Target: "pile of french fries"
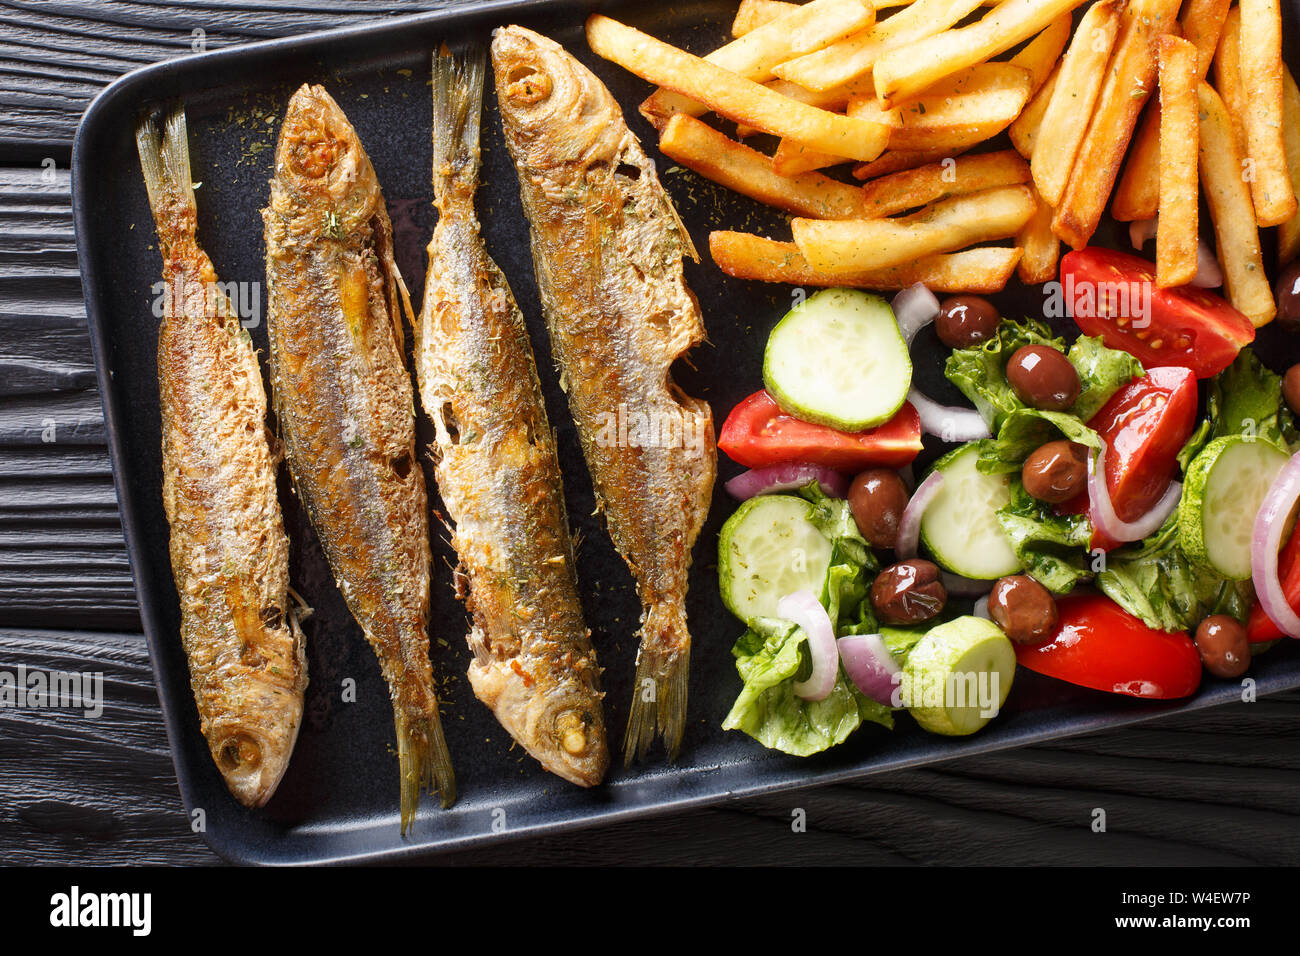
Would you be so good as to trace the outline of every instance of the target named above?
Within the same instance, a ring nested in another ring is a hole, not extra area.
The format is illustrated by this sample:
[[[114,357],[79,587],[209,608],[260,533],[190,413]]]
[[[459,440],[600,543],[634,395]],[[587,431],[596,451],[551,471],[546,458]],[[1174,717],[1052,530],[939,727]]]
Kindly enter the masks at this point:
[[[661,152],[682,166],[791,215],[792,242],[724,230],[711,233],[710,250],[720,269],[734,276],[783,283],[897,289],[919,281],[944,293],[999,291],[1015,270],[1025,284],[1055,279],[1061,240],[1078,249],[1088,244],[1114,191],[1112,214],[1118,221],[1156,220],[1158,285],[1187,285],[1198,273],[1199,199],[1202,182],[1230,300],[1259,326],[1273,318],[1274,304],[1260,254],[1259,228],[1277,226],[1281,261],[1300,253],[1300,93],[1282,61],[1279,0],[1059,0],[742,0],[732,25],[733,41],[700,58],[600,14],[589,18],[586,35],[593,51],[659,87],[639,108],[659,132]],[[770,155],[742,142],[758,132],[777,138]],[[970,153],[1005,131],[1014,149]],[[820,172],[847,162],[858,184]],[[735,124],[734,137],[704,121],[710,113]]]

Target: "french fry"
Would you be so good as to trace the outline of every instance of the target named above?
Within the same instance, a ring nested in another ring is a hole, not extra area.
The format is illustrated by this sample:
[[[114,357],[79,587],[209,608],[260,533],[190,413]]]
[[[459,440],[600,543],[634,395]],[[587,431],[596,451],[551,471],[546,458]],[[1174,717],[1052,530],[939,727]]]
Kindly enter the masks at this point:
[[[1018,277],[1026,284],[1042,284],[1056,278],[1060,242],[1052,230],[1051,225],[1053,209],[1042,198],[1034,187],[1030,185],[1036,205],[1035,212],[1015,236],[1016,245],[1022,249],[1023,253],[1017,265]]]
[[[777,76],[813,90],[826,90],[846,84],[863,77],[871,71],[876,60],[889,51],[935,34],[951,26],[980,6],[980,0],[916,0],[908,6],[878,23],[874,27],[813,53],[793,59],[776,67],[773,71]]]
[[[1157,37],[1169,31],[1178,7],[1178,0],[1130,0],[1122,12],[1118,37],[1095,108],[1053,220],[1055,234],[1076,249],[1086,246],[1095,231],[1109,198],[1140,112],[1155,85],[1156,67],[1153,44]]]
[[[1258,327],[1272,320],[1276,310],[1268,280],[1264,270],[1250,192],[1241,175],[1241,157],[1224,101],[1208,84],[1201,82],[1198,87],[1199,120],[1199,173],[1215,230],[1218,258],[1223,270],[1228,300]]]
[[[739,38],[787,13],[797,9],[800,4],[787,2],[783,0],[742,0],[734,18],[731,30],[733,38]]]
[[[790,177],[833,166],[850,161],[847,157],[814,149],[789,138],[782,138],[772,158],[773,169],[778,175]]]
[[[1300,91],[1293,76],[1284,66],[1283,76],[1284,112],[1284,128],[1288,167],[1293,189],[1300,194]],[[1300,212],[1279,226],[1277,238],[1279,266],[1285,265],[1300,253]]]
[[[953,75],[917,97],[898,104],[891,110],[884,109],[875,97],[856,97],[850,100],[849,114],[866,118],[863,109],[869,106],[876,115],[896,115],[898,129],[916,132],[925,131],[936,133],[997,125],[999,131],[1011,123],[1020,113],[1028,101],[1033,86],[1029,71],[1009,63],[981,63]],[[891,148],[908,148],[895,145],[896,131],[891,134]],[[945,144],[940,136],[931,144],[937,148]]]
[[[1159,154],[1161,115],[1159,102],[1153,97],[1148,104],[1131,142],[1124,171],[1115,188],[1111,211],[1112,217],[1121,223],[1152,219],[1157,215],[1159,200]]]
[[[997,135],[1007,128],[1010,121],[1004,119],[991,123],[981,123],[939,130],[919,128],[897,128],[890,130],[889,149],[906,151],[935,149],[964,151]]]
[[[1194,44],[1198,51],[1198,67],[1199,79],[1206,79],[1232,0],[1186,0],[1186,5],[1180,20],[1183,37]]]
[[[968,194],[986,189],[1029,182],[1029,165],[1012,149],[955,159],[946,163],[934,163],[871,180],[861,187],[861,198],[865,211],[864,218],[883,218],[953,196]]]
[[[1240,53],[1240,30],[1241,20],[1239,7],[1232,7],[1226,17],[1214,58],[1214,87],[1223,101],[1228,111],[1240,155],[1244,158],[1247,153],[1247,143],[1244,122],[1244,115],[1246,111],[1246,96],[1242,83],[1239,61]]]
[[[1021,50],[1008,61],[1012,65],[1018,66],[1029,71],[1032,80],[1031,95],[1040,89],[1057,65],[1062,53],[1070,39],[1072,24],[1072,16],[1067,12],[1054,20]]]
[[[872,73],[877,95],[885,106],[914,95],[950,74],[993,57],[1046,28],[1054,20],[1078,6],[1084,0],[1004,0],[975,23],[968,26],[948,30],[885,53],[873,64]]]
[[[823,272],[859,272],[896,266],[933,253],[950,252],[976,243],[1014,236],[1035,212],[1036,204],[1027,186],[1017,185],[992,189],[940,201],[910,216],[899,219],[847,220],[832,221],[796,218],[791,223],[794,242],[811,266]]]
[[[770,158],[731,139],[698,119],[679,113],[669,120],[660,135],[659,149],[671,159],[722,185],[765,204],[811,218],[850,218],[863,216],[866,211],[861,188],[834,180],[816,173],[809,173],[796,177],[784,177],[775,172]]]
[[[1159,216],[1157,224],[1157,285],[1162,288],[1184,285],[1192,281],[1197,271],[1198,243],[1198,96],[1198,50],[1192,42],[1170,35],[1159,37],[1157,50],[1160,109],[1159,165]]]
[[[812,148],[866,162],[879,156],[888,143],[888,127],[811,107],[773,91],[607,17],[595,13],[586,22],[588,44],[597,55],[615,62],[646,80],[699,101],[718,114],[776,136],[787,136]]]
[[[1241,83],[1247,94],[1246,110],[1243,120],[1246,137],[1246,154],[1251,161],[1250,185],[1257,223],[1263,227],[1277,226],[1296,215],[1298,203],[1288,173],[1283,134],[1283,101],[1281,16],[1279,0],[1239,0],[1241,22],[1239,65]]]
[[[852,273],[824,273],[811,267],[793,243],[781,242],[746,233],[717,231],[710,234],[710,254],[721,271],[738,278],[805,286],[849,286],[885,291],[902,289],[921,281],[933,292],[945,294],[991,294],[1002,291],[1022,254],[1019,248],[983,247],[947,254],[936,254],[896,267]]]
[[[1018,117],[1007,130],[1014,148],[1026,159],[1030,159],[1034,149],[1041,120],[1054,94],[1059,72],[1059,65],[1032,98]]]
[[[1060,64],[1052,96],[1043,114],[1035,137],[1031,160],[1031,168],[1036,189],[1050,207],[1058,206],[1100,89],[1119,25],[1120,0],[1099,0],[1084,13],[1074,39]],[[1023,273],[1030,255],[1027,249],[1020,268]]]
[[[773,79],[764,84],[771,90],[789,98],[797,100],[807,105],[833,112],[843,112],[847,106],[850,97],[854,92],[852,87],[843,87],[827,92],[810,91],[790,82],[778,79]],[[745,138],[759,132],[750,127],[738,123],[736,134],[738,138]]]
[[[911,170],[936,161],[953,160],[966,150],[929,149],[931,150],[888,150],[875,160],[857,164],[852,171],[854,177],[861,180],[868,180],[906,170]]]

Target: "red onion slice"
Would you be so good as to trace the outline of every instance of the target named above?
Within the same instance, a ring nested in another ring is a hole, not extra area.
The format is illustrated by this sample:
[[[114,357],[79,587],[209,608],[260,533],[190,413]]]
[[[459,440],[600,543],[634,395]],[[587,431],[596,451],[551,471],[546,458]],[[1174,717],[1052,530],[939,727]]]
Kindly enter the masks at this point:
[[[1091,508],[1091,516],[1097,529],[1115,541],[1122,542],[1136,541],[1146,537],[1158,530],[1177,506],[1181,497],[1182,487],[1180,482],[1172,481],[1162,496],[1148,512],[1135,521],[1127,522],[1120,520],[1115,512],[1105,477],[1105,460],[1107,449],[1103,440],[1102,446],[1095,456],[1089,456],[1087,485]]]
[[[897,542],[895,548],[896,556],[901,559],[909,559],[916,555],[920,532],[921,521],[925,510],[940,490],[944,480],[942,473],[936,471],[931,473],[917,488],[911,497],[901,517]]]
[[[1224,277],[1221,267],[1215,255],[1204,240],[1198,240],[1197,271],[1189,285],[1204,288],[1217,288],[1223,285]]]
[[[1261,505],[1254,522],[1251,549],[1252,579],[1256,593],[1265,614],[1282,632],[1293,638],[1300,638],[1300,617],[1287,599],[1280,580],[1279,567],[1279,552],[1288,519],[1300,495],[1300,456],[1293,456],[1273,482]]]
[[[898,673],[902,671],[884,644],[879,634],[848,635],[837,640],[837,645],[840,659],[847,675],[857,689],[866,696],[885,706],[891,706]]]
[[[916,408],[923,431],[949,442],[963,442],[992,437],[988,425],[976,410],[967,408],[941,405],[923,394],[916,387],[912,387],[906,399]]]
[[[794,693],[802,699],[817,701],[825,699],[832,692],[838,673],[838,654],[832,624],[826,611],[811,591],[801,590],[782,597],[777,605],[777,617],[794,622],[806,634],[813,667],[807,680],[796,682],[793,687]]]
[[[918,331],[933,321],[940,311],[940,302],[924,284],[918,282],[898,293],[891,302],[891,308],[906,344],[910,348]]]
[[[809,481],[816,480],[824,493],[832,497],[843,498],[847,494],[848,482],[844,475],[832,469],[813,463],[789,462],[746,471],[726,482],[724,488],[737,500],[743,501],[758,495],[803,488]]]
[[[975,602],[972,612],[973,616],[987,620],[991,620],[991,616],[989,610],[989,602],[990,594],[987,593]]]
[[[1147,242],[1156,236],[1157,230],[1157,218],[1137,220],[1130,223],[1129,232],[1131,243],[1135,250],[1140,252]]]

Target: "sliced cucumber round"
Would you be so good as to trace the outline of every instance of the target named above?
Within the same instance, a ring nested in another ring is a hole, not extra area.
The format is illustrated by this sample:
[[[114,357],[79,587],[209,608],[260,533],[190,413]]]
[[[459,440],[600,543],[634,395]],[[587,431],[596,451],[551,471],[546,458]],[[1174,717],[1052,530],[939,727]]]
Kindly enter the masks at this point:
[[[854,433],[880,424],[891,418],[903,403],[910,388],[912,368],[907,348],[890,307],[882,298],[861,291],[837,288],[820,291],[784,316],[771,333],[766,346],[763,375],[766,388],[782,409],[799,419]]]
[[[778,600],[786,594],[806,589],[821,597],[832,555],[832,544],[809,519],[813,506],[804,499],[788,495],[761,495],[744,502],[724,525],[720,533],[718,566],[721,595],[724,603],[730,611],[747,623],[758,617],[775,617]]]
[[[970,734],[982,728],[1004,704],[1013,682],[1016,663],[1015,649],[1003,632],[989,620],[966,615],[933,628],[910,652],[902,673],[900,684],[902,702],[922,728],[933,733],[953,736]]]
[[[1011,500],[1011,481],[1008,475],[987,475],[977,469],[979,447],[977,443],[968,443],[951,452],[936,463],[934,469],[944,475],[943,485],[925,511],[921,525],[921,539],[936,561],[948,570],[965,577],[992,580],[1021,570],[1021,564],[999,522],[995,512]]]
[[[1281,469],[1290,460],[1286,452],[1269,442],[1243,435],[1230,435],[1211,441],[1195,458],[1186,475],[1178,522],[1179,544],[1192,560],[1209,566],[1229,580],[1246,580],[1252,573],[1250,554],[1254,522],[1264,497]]]

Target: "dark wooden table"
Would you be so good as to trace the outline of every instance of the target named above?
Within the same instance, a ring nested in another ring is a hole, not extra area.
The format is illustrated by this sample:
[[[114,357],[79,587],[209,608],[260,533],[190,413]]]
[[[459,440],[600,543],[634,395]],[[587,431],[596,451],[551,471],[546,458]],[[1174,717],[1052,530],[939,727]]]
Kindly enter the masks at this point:
[[[121,534],[84,316],[70,205],[68,164],[77,120],[94,94],[119,74],[153,61],[188,54],[197,35],[211,48],[443,6],[448,2],[213,0],[102,2],[97,0],[0,0],[0,667],[104,672],[106,707],[99,720],[61,711],[0,709],[0,863],[214,863],[218,858],[191,832],[177,791]],[[858,784],[833,786],[440,859],[450,863],[581,863],[1300,864],[1300,693],[1294,692],[1124,729],[870,778]],[[792,832],[791,811],[806,810],[807,832]],[[1095,807],[1106,811],[1106,833],[1092,831]]]

